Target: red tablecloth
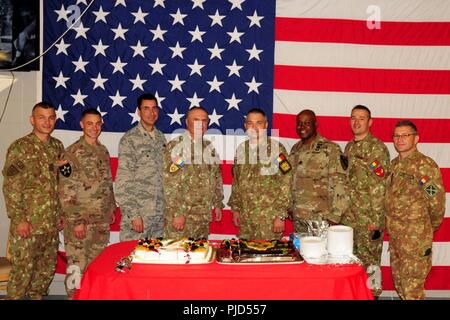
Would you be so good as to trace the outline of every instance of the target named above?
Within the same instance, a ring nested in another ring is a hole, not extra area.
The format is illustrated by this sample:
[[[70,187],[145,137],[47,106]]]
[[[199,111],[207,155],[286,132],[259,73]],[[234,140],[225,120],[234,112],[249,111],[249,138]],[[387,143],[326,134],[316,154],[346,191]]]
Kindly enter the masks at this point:
[[[367,286],[367,275],[362,267],[358,265],[312,265],[305,263],[300,264],[266,265],[225,265],[214,262],[209,264],[175,265],[141,264],[133,264],[131,271],[120,273],[115,271],[116,262],[123,257],[128,256],[135,246],[137,241],[130,241],[114,244],[106,248],[88,267],[82,279],[80,288],[75,295],[75,299],[112,299],[126,300],[130,299],[205,300],[270,300],[315,299],[373,299],[373,295]]]

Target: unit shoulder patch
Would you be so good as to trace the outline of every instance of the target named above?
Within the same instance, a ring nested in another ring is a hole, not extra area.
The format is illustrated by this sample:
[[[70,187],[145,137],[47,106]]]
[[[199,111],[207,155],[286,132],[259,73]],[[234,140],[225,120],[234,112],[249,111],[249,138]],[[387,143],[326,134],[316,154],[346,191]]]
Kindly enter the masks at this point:
[[[375,160],[371,162],[369,166],[370,168],[374,173],[375,174],[380,177],[384,177],[385,175],[384,169],[383,168],[381,164],[378,160]]]
[[[278,164],[280,171],[284,174],[288,173],[292,168],[291,164],[289,162],[283,153],[280,153],[276,160],[277,165]]]
[[[184,167],[185,163],[183,159],[182,158],[178,156],[173,162],[170,166],[169,168],[169,172],[172,173],[173,173]]]
[[[437,194],[438,190],[438,188],[432,183],[431,183],[424,189],[427,194],[431,197],[433,197]]]
[[[67,163],[59,167],[59,171],[61,174],[63,176],[67,178],[70,177],[70,176],[72,172],[72,165],[71,167],[70,163]]]

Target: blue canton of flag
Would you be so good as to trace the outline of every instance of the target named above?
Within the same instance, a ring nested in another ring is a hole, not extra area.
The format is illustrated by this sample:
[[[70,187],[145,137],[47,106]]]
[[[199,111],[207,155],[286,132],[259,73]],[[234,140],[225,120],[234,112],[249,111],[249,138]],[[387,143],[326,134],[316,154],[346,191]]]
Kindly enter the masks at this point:
[[[262,108],[267,114],[269,122],[272,118],[273,90],[275,1],[241,0],[169,0],[116,0],[95,0],[92,4],[87,0],[47,0],[44,7],[44,49],[52,45],[75,20],[77,8],[81,14],[86,10],[79,23],[71,30],[44,56],[43,81],[43,99],[52,102],[57,108],[58,121],[56,128],[66,130],[80,130],[79,123],[82,111],[89,107],[97,108],[102,114],[105,123],[103,131],[126,132],[139,121],[136,109],[137,96],[145,92],[156,93],[162,110],[157,127],[165,133],[170,133],[179,128],[185,127],[185,114],[192,106],[201,106],[208,110],[210,117],[210,127],[218,129],[225,133],[227,129],[241,129],[246,111],[254,107]]]

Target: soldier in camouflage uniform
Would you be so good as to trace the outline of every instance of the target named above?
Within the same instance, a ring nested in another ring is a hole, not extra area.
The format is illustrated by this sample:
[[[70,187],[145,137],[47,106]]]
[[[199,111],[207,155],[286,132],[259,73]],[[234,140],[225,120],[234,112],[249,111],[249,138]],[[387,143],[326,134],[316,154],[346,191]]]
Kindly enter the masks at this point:
[[[124,134],[119,145],[118,169],[116,179],[115,197],[120,207],[122,216],[120,230],[120,240],[124,241],[148,237],[153,238],[164,236],[164,202],[163,179],[163,152],[166,141],[163,133],[154,126],[158,118],[159,110],[156,97],[151,94],[143,94],[138,99],[138,111],[140,118],[139,124]]]
[[[346,171],[347,166],[342,155],[339,145],[324,138],[317,131],[318,126],[315,114],[312,110],[303,110],[296,116],[296,130],[301,140],[293,146],[289,158],[293,168],[292,190],[294,227],[296,232],[304,232],[308,230],[305,224],[305,220],[326,221],[330,224],[336,224],[340,222],[341,216],[348,208],[348,195],[346,183]]]
[[[278,239],[282,237],[291,201],[290,185],[291,181],[291,168],[288,161],[285,147],[277,141],[267,137],[267,129],[268,123],[265,113],[260,109],[255,109],[248,111],[244,125],[248,135],[249,139],[238,146],[234,160],[232,192],[228,203],[232,210],[234,224],[240,227],[239,237],[243,239]]]
[[[443,219],[445,211],[445,192],[439,167],[432,159],[424,155],[417,150],[417,145],[419,138],[416,126],[412,122],[405,120],[396,124],[393,136],[394,146],[399,155],[391,163],[386,185],[386,206],[387,210],[386,221],[389,234],[390,258],[391,269],[395,287],[401,299],[425,299],[424,284],[432,265],[432,250],[433,232],[438,229]]]
[[[350,195],[350,206],[346,215],[342,217],[341,223],[352,227],[354,231],[354,253],[362,261],[371,281],[372,290],[375,297],[379,296],[382,292],[380,267],[383,242],[383,233],[385,225],[385,209],[384,205],[385,187],[385,180],[390,161],[389,152],[385,144],[371,134],[370,129],[372,122],[370,109],[359,104],[352,109],[350,121],[354,139],[346,145],[345,154],[348,160],[348,172]]]
[[[222,216],[223,200],[223,188],[219,157],[211,142],[202,138],[207,129],[209,119],[206,110],[200,107],[195,107],[188,111],[186,122],[187,131],[167,144],[164,153],[164,190],[166,202],[165,227],[165,237],[175,239],[183,237],[207,238],[209,233],[209,226],[211,219],[211,210],[214,206],[215,221],[220,221]]]
[[[61,228],[59,206],[57,191],[57,174],[58,166],[64,164],[59,159],[64,150],[62,142],[50,136],[56,121],[55,108],[48,103],[42,102],[34,106],[30,120],[33,127],[32,133],[13,142],[8,150],[5,164],[2,172],[4,177],[3,190],[8,216],[11,220],[9,236],[10,242],[10,252],[12,256],[12,268],[10,272],[7,288],[7,298],[12,299],[22,299],[27,296],[31,299],[42,299],[42,296],[47,295],[49,286],[53,278],[57,260],[58,238],[58,227]]]
[[[59,195],[65,223],[64,232],[65,249],[67,256],[67,267],[65,283],[68,297],[72,298],[79,283],[81,276],[88,264],[99,255],[109,242],[110,230],[109,226],[114,220],[116,208],[110,166],[110,156],[107,148],[98,141],[102,125],[102,119],[100,113],[94,109],[87,109],[83,112],[80,124],[83,130],[83,136],[67,148],[62,158],[69,162],[60,169],[60,176]]]

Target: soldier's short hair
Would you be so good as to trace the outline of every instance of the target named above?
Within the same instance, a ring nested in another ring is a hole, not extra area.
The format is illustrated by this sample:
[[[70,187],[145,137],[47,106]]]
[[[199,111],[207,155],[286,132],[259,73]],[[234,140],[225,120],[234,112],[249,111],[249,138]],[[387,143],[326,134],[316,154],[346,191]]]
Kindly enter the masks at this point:
[[[370,120],[371,118],[371,112],[369,108],[363,105],[357,105],[353,107],[351,111],[352,113],[355,110],[364,110],[368,113],[369,117]]]
[[[87,115],[89,114],[93,115],[97,115],[101,117],[101,113],[97,110],[93,108],[87,108],[89,109],[85,109],[82,113],[81,119],[82,119]]]
[[[265,113],[262,109],[258,108],[253,108],[248,111],[246,116],[247,116],[251,113],[257,113],[262,115],[266,118],[267,118]]]
[[[198,106],[194,106],[196,107],[193,107],[188,111],[186,115],[186,119],[187,119],[190,113],[195,110],[201,110],[205,112],[207,115],[208,113],[208,112],[205,108]]]
[[[143,100],[153,100],[158,104],[157,98],[151,93],[145,93],[141,95],[140,95],[137,100],[137,105],[140,111],[141,108],[141,105]]]
[[[44,101],[40,101],[42,102],[39,102],[33,106],[32,112],[36,111],[34,110],[38,108],[49,109],[56,109],[51,103]]]
[[[410,127],[414,132],[414,133],[418,133],[416,125],[411,121],[409,120],[399,120],[395,126],[395,128],[406,126]]]

